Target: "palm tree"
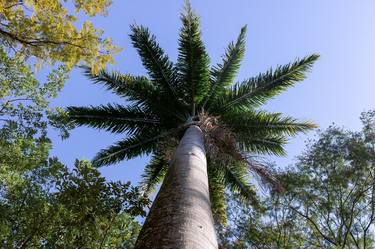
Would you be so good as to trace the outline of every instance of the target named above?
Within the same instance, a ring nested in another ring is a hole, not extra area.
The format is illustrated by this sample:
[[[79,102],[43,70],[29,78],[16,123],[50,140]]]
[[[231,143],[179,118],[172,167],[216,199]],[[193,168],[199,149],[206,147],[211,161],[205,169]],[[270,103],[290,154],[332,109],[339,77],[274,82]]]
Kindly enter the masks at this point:
[[[201,38],[199,19],[192,11],[189,2],[181,16],[182,24],[179,40],[179,55],[176,64],[172,63],[146,27],[132,25],[130,38],[148,72],[148,77],[125,74],[103,70],[97,75],[92,74],[90,68],[85,68],[86,75],[96,83],[104,84],[110,90],[127,100],[125,105],[111,104],[94,107],[69,107],[70,118],[78,125],[84,125],[117,133],[125,133],[127,137],[108,148],[100,151],[93,160],[93,164],[97,166],[109,165],[141,155],[151,155],[151,162],[145,167],[142,183],[143,190],[148,194],[162,181],[162,185],[156,197],[134,248],[217,248],[213,216],[225,224],[225,204],[224,191],[228,189],[237,193],[243,201],[256,202],[255,191],[249,181],[249,172],[255,172],[267,182],[275,182],[271,175],[258,163],[251,159],[254,154],[270,154],[283,155],[287,137],[314,127],[311,122],[300,122],[290,117],[284,117],[279,113],[269,113],[258,109],[264,103],[295,83],[302,80],[319,56],[314,54],[268,71],[238,83],[233,83],[245,50],[245,39],[246,27],[243,27],[236,41],[229,44],[224,54],[222,63],[210,68],[208,56]]]

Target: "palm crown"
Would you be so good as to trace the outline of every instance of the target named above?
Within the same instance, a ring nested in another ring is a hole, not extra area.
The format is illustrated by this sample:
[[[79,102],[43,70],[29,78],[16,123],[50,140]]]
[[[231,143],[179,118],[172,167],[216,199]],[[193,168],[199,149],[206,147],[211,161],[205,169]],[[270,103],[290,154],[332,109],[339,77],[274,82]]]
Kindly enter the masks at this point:
[[[148,73],[148,77],[125,74],[103,70],[97,75],[92,74],[90,68],[85,68],[86,75],[96,83],[104,84],[108,89],[127,100],[126,105],[110,104],[93,107],[69,107],[70,118],[78,125],[85,125],[115,133],[126,133],[126,138],[99,152],[93,160],[94,165],[99,166],[112,164],[141,155],[152,155],[150,163],[146,166],[143,176],[143,185],[146,192],[151,191],[162,179],[168,167],[171,156],[186,128],[192,124],[198,125],[203,131],[207,153],[209,184],[214,214],[223,220],[225,216],[224,189],[228,188],[236,192],[245,200],[255,201],[254,192],[248,178],[249,169],[257,173],[265,180],[272,181],[272,177],[257,163],[249,160],[249,155],[263,153],[280,155],[284,154],[283,146],[288,136],[312,128],[314,124],[307,122],[299,122],[292,118],[283,116],[279,113],[272,113],[256,110],[265,102],[302,79],[319,56],[314,54],[289,64],[271,69],[266,72],[237,83],[233,82],[244,54],[246,26],[242,28],[237,40],[228,45],[221,63],[210,68],[208,56],[201,38],[198,18],[188,5],[181,17],[182,23],[179,40],[179,55],[176,63],[172,63],[146,27],[131,25],[131,42],[137,50]]]

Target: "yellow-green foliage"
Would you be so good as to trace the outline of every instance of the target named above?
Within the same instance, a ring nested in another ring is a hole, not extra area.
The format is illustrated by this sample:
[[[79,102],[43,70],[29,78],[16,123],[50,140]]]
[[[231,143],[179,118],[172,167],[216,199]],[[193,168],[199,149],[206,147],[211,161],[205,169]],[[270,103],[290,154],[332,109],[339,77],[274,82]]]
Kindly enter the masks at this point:
[[[113,45],[111,39],[105,39],[101,38],[103,31],[95,28],[93,24],[89,21],[85,21],[80,28],[76,28],[77,16],[81,11],[90,17],[97,15],[105,15],[107,8],[112,2],[109,0],[76,0],[72,1],[54,0],[26,0],[22,1],[16,0],[0,0],[0,38],[3,44],[16,52],[25,56],[35,56],[38,60],[38,67],[44,62],[53,64],[57,62],[62,62],[70,69],[75,65],[82,62],[92,67],[94,72],[102,68],[108,63],[112,63],[113,59],[112,55],[119,52],[119,48]]]

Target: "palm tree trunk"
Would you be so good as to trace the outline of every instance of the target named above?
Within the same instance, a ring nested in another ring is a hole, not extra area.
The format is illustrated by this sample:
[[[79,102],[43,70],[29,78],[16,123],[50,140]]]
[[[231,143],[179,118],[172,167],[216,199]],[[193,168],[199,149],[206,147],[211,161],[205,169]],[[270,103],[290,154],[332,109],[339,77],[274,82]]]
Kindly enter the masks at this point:
[[[134,249],[146,249],[150,248],[155,249],[218,249],[214,226],[209,195],[206,157],[205,152],[202,131],[198,126],[192,125],[186,131],[175,152],[166,176],[138,238]]]

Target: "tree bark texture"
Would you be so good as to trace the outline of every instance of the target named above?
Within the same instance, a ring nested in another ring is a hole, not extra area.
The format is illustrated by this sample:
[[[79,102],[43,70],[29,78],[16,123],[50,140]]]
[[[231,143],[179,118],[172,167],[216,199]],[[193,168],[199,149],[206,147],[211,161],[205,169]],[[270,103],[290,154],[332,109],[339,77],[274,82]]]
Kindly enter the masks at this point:
[[[198,126],[192,125],[187,129],[174,154],[169,168],[163,183],[157,195],[147,218],[138,238],[134,249],[216,249],[218,248],[210,202],[206,158],[202,131]]]

